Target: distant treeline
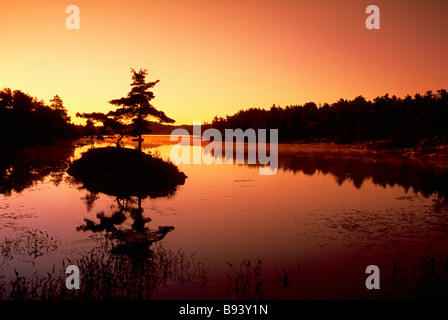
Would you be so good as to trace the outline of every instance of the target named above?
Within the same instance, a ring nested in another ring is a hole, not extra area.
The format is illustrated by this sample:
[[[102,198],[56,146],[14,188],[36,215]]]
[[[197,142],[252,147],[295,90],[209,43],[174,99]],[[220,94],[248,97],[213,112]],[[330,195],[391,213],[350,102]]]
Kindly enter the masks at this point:
[[[269,109],[253,108],[242,110],[231,116],[215,117],[211,123],[203,125],[202,130],[212,127],[223,131],[227,129],[278,129],[280,141],[313,141],[343,143],[350,143],[372,141],[381,141],[396,147],[412,147],[429,140],[438,144],[448,144],[448,93],[444,88],[436,92],[428,91],[423,95],[417,94],[400,98],[386,94],[371,101],[359,96],[352,100],[341,99],[334,103],[317,106],[314,102],[282,108],[274,105]],[[77,138],[84,135],[88,136],[110,134],[104,127],[73,125],[61,98],[57,95],[50,101],[50,105],[19,90],[5,88],[0,93],[0,147],[15,147],[46,144],[53,144],[56,140]],[[191,132],[191,126],[168,126],[152,122],[146,133],[159,134],[170,134],[174,128],[182,127]]]
[[[160,123],[153,121],[148,121],[148,126],[144,128],[143,133],[149,135],[149,134],[156,135],[170,135],[174,129],[183,129],[187,130],[191,135],[193,131],[192,125],[168,125]],[[83,128],[83,132],[85,136],[95,137],[107,136],[115,133],[107,127],[103,125],[99,125],[95,126],[92,122],[87,121],[86,125]],[[132,123],[123,125],[123,131],[132,131]]]
[[[83,127],[72,124],[62,100],[59,96],[55,95],[48,106],[43,100],[39,100],[19,90],[12,91],[8,88],[4,88],[0,93],[0,147],[18,147],[36,145],[51,145],[57,140],[74,138],[80,136]]]
[[[325,104],[318,107],[313,101],[302,105],[288,106],[284,108],[273,106],[268,110],[257,108],[242,110],[231,116],[221,117],[215,117],[209,126],[222,130],[240,128],[244,130],[249,128],[260,129],[266,128],[279,129],[279,140],[288,141],[295,140],[318,141],[341,143],[349,143],[369,141],[383,141],[395,146],[410,147],[429,139],[438,143],[448,143],[448,94],[444,88],[434,93],[430,90],[424,95],[416,94],[412,97],[408,95],[404,98],[386,95],[376,98],[372,101],[367,101],[364,97],[359,96],[352,100],[341,99],[333,104]]]

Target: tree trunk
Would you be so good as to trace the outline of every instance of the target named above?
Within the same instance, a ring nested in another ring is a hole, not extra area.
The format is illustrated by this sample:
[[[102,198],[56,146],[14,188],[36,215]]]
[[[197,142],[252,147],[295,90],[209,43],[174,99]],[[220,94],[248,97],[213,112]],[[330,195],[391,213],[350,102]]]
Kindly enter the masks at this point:
[[[138,138],[138,150],[141,151],[142,149],[142,139],[143,141],[141,134],[140,134]]]
[[[140,112],[139,112],[136,124],[136,127],[138,135],[138,149],[141,153],[142,149],[142,145],[143,123],[143,118]],[[141,103],[140,105],[140,111],[141,109]]]
[[[122,139],[123,139],[124,135],[120,135],[120,136],[117,141],[116,146],[118,148],[120,148],[120,144]]]

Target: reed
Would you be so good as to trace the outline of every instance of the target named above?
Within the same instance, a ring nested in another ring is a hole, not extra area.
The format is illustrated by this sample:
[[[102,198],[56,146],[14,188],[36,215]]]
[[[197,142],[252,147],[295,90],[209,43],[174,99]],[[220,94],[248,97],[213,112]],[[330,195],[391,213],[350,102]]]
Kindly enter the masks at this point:
[[[420,256],[417,261],[404,266],[396,264],[393,266],[391,282],[397,297],[403,299],[448,299],[448,257],[440,254],[439,255],[429,256]]]
[[[235,297],[233,298],[240,299],[242,298],[259,300],[264,298],[263,289],[263,281],[262,260],[258,260],[254,267],[249,260],[244,260],[236,269],[231,263],[225,262],[231,268],[231,272],[226,274],[229,281],[226,298]]]
[[[15,277],[9,281],[1,280],[0,285],[0,299],[5,300],[104,300],[112,299],[128,300],[149,300],[162,288],[167,287],[170,282],[178,282],[182,284],[186,282],[199,283],[203,286],[207,281],[207,275],[203,264],[194,262],[193,255],[187,255],[181,250],[175,252],[158,245],[153,249],[150,255],[138,257],[111,253],[111,247],[103,244],[94,248],[76,259],[65,258],[62,262],[62,266],[58,268],[54,265],[52,271],[42,275],[35,273],[29,277],[22,276],[15,270]],[[81,288],[77,290],[70,290],[65,287],[65,267],[72,264],[77,265],[80,271]]]

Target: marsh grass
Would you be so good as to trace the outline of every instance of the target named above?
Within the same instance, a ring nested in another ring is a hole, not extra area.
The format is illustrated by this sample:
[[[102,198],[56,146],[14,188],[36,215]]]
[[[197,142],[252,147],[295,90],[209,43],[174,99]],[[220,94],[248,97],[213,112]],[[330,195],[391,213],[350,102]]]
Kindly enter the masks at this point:
[[[30,230],[18,235],[14,238],[5,238],[0,244],[0,249],[2,260],[0,263],[0,267],[16,257],[23,262],[31,262],[34,266],[34,260],[38,257],[42,256],[50,252],[57,250],[59,242],[59,238],[50,236],[47,233],[37,229],[36,229],[34,230]]]
[[[429,256],[419,257],[418,261],[405,266],[398,264],[394,264],[392,271],[391,283],[398,298],[407,299],[448,299],[448,258],[443,255],[436,255],[434,256]]]
[[[263,289],[262,260],[258,260],[256,264],[254,265],[251,264],[250,260],[244,260],[239,266],[235,267],[230,263],[226,262],[226,264],[231,268],[231,272],[226,274],[229,281],[226,298],[233,297],[237,299],[245,298],[252,299],[264,299]]]
[[[300,267],[297,263],[297,269],[290,271],[287,267],[282,267],[280,273],[276,269],[274,274],[267,274],[263,269],[262,260],[258,260],[254,265],[250,260],[245,259],[239,266],[234,266],[230,263],[226,262],[231,271],[226,273],[228,283],[226,295],[225,299],[241,299],[260,300],[265,299],[265,289],[266,287],[270,294],[275,291],[280,297],[286,295],[291,297],[291,291],[293,296],[299,296],[299,283]]]
[[[207,281],[207,275],[203,264],[194,262],[193,255],[187,255],[181,250],[175,252],[164,248],[160,245],[156,246],[149,257],[136,258],[121,254],[112,254],[109,246],[103,245],[95,248],[78,258],[73,260],[66,258],[62,261],[62,265],[58,270],[54,265],[51,272],[41,275],[36,272],[30,277],[24,277],[15,270],[15,277],[8,282],[4,280],[0,281],[0,298],[4,300],[103,300],[111,299],[128,300],[150,300],[161,288],[167,288],[169,283],[178,282],[182,285],[186,282],[197,283],[203,286]],[[80,271],[80,290],[70,290],[66,288],[65,283],[66,279],[65,268],[72,264],[78,266]]]
[[[295,295],[299,297],[300,291],[300,287],[299,283],[300,277],[300,266],[298,262],[296,265],[296,269],[293,269],[293,271],[289,271],[286,267],[282,267],[281,271],[280,273],[276,272],[276,276],[277,282],[276,280],[276,285],[280,286],[285,292],[288,291],[295,290]]]

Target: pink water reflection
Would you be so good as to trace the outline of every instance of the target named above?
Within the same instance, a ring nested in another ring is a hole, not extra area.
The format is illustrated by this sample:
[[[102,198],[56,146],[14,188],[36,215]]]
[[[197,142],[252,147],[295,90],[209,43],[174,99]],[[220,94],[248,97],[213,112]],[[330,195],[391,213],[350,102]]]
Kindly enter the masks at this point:
[[[373,177],[365,180],[359,188],[349,178],[341,183],[333,174],[318,170],[312,174],[307,171],[284,169],[271,176],[261,176],[256,166],[220,164],[179,164],[179,168],[188,176],[186,183],[180,187],[173,198],[144,199],[143,203],[144,215],[151,218],[150,226],[168,225],[176,228],[160,242],[167,248],[174,250],[182,249],[206,266],[209,277],[208,283],[203,287],[173,285],[172,289],[157,298],[200,298],[223,299],[228,285],[226,274],[231,272],[226,262],[236,266],[247,258],[254,263],[261,258],[265,277],[265,297],[277,299],[341,298],[390,297],[393,291],[386,275],[397,262],[414,261],[421,255],[448,252],[447,215],[434,212],[433,196],[425,197],[399,185],[380,186]],[[44,181],[22,192],[0,197],[0,227],[2,237],[14,237],[17,233],[25,230],[40,229],[59,239],[59,249],[35,260],[34,266],[14,262],[4,269],[6,273],[14,268],[31,271],[35,268],[50,268],[66,257],[75,256],[95,245],[98,234],[77,231],[76,227],[83,224],[85,218],[95,220],[98,212],[103,211],[110,215],[116,207],[116,199],[101,194],[88,212],[84,198],[89,193],[64,180],[56,187],[48,176]],[[364,286],[366,265],[377,264],[384,272],[382,291],[369,292]],[[167,161],[173,143],[165,135],[145,138],[145,152],[158,152]],[[306,152],[300,146],[284,145],[282,150],[289,153]],[[285,272],[290,274],[290,288],[286,289],[279,280]],[[91,146],[87,145],[76,149],[73,158],[77,158]],[[339,151],[335,147],[324,152],[325,156]],[[402,159],[387,159],[400,167]],[[131,220],[127,219],[122,228],[130,228]],[[114,144],[112,140],[100,145]],[[351,152],[344,157],[355,157]],[[280,169],[283,164],[279,153]],[[318,153],[324,150],[311,150]]]

